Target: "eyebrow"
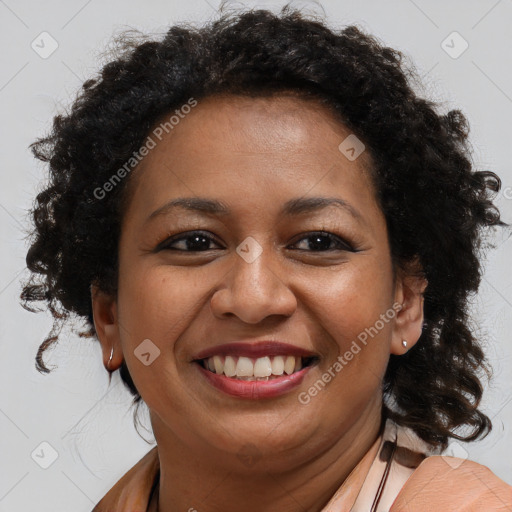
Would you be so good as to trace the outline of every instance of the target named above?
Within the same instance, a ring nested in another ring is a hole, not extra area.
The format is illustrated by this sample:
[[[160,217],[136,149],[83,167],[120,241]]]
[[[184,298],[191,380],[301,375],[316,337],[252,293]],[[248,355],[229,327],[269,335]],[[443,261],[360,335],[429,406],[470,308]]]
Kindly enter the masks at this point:
[[[289,200],[285,203],[279,215],[290,217],[322,210],[333,206],[345,211],[364,224],[365,220],[361,213],[345,200],[335,197],[306,197]],[[157,217],[165,215],[176,209],[184,209],[184,210],[220,216],[229,216],[231,212],[228,206],[224,203],[218,200],[203,198],[190,197],[186,198],[177,198],[169,201],[151,213],[144,223],[146,223]]]

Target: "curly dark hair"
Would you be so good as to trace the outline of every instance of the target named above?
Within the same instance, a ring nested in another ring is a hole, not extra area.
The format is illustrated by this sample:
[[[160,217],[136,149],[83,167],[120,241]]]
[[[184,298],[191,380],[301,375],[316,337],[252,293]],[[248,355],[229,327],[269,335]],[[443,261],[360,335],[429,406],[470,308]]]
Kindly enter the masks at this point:
[[[411,428],[434,448],[446,449],[449,438],[471,441],[486,435],[492,428],[491,420],[479,410],[483,389],[480,378],[491,373],[479,341],[470,330],[469,299],[478,290],[482,274],[480,259],[484,227],[506,226],[491,199],[501,186],[500,178],[492,171],[474,171],[470,156],[468,121],[459,109],[440,114],[437,103],[420,97],[413,90],[419,83],[418,74],[401,52],[385,46],[355,25],[335,30],[313,16],[308,16],[286,5],[278,15],[264,9],[225,14],[199,28],[185,23],[173,26],[158,40],[138,40],[128,32],[117,40],[117,55],[92,79],[85,81],[68,114],[55,116],[51,133],[29,145],[36,158],[49,164],[50,182],[37,196],[31,214],[35,226],[26,259],[31,275],[20,296],[26,309],[37,311],[28,303],[42,301],[54,317],[54,327],[37,351],[36,368],[41,372],[49,372],[42,359],[43,352],[58,339],[58,329],[71,313],[81,316],[89,329],[80,335],[95,337],[89,287],[94,283],[107,293],[117,294],[119,231],[135,170],[100,200],[94,195],[137,150],[157,121],[193,98],[200,99],[218,93],[257,97],[286,91],[322,102],[364,143],[375,165],[370,171],[376,187],[378,204],[385,215],[394,269],[406,269],[416,259],[420,264],[419,275],[429,280],[424,295],[424,328],[418,343],[403,356],[391,355],[383,385],[386,413],[399,424]],[[119,373],[138,404],[141,399],[124,362]]]

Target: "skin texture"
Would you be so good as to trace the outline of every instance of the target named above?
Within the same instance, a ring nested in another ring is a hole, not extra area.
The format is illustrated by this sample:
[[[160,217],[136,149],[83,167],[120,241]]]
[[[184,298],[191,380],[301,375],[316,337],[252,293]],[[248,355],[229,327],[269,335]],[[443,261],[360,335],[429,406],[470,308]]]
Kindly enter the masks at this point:
[[[123,218],[119,252],[119,287],[117,297],[110,297],[93,286],[92,299],[95,326],[106,364],[113,346],[112,369],[125,359],[136,387],[149,408],[161,464],[159,511],[181,510],[272,511],[320,510],[375,441],[380,427],[383,378],[390,354],[404,354],[403,338],[411,349],[420,336],[423,319],[422,293],[427,284],[398,271],[394,282],[385,219],[377,204],[374,190],[365,168],[372,164],[368,152],[350,162],[337,147],[351,133],[318,103],[283,95],[266,98],[219,96],[203,99],[149,154],[131,176],[132,194]],[[277,398],[255,401],[238,399],[217,391],[200,374],[192,358],[202,349],[241,339],[277,339],[318,353],[320,360],[297,389]],[[297,394],[308,389],[348,350],[358,335],[377,321],[395,302],[404,306],[307,406],[300,403]],[[170,200],[180,197],[203,197],[223,201],[233,213],[219,217],[179,209],[145,222],[151,213]],[[361,215],[360,221],[343,209],[333,207],[288,218],[279,213],[285,201],[305,197],[339,197],[352,205]],[[199,229],[212,237],[208,251],[186,253],[186,240],[174,242],[175,251],[154,249],[170,236]],[[133,352],[144,339],[150,339],[161,352],[149,367],[142,364]],[[235,250],[249,235],[259,242],[263,253],[249,264]],[[315,249],[315,231],[333,233],[359,250],[354,253],[323,237],[327,251]],[[240,457],[251,443],[256,462],[248,464]]]

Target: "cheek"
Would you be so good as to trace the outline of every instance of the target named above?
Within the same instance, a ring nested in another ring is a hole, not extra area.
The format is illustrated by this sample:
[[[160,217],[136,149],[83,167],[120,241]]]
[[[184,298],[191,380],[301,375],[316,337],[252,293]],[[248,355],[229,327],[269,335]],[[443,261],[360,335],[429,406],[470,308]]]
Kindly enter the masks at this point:
[[[382,271],[378,264],[374,264],[369,260],[342,268],[325,277],[321,283],[317,282],[311,288],[314,294],[309,300],[309,304],[314,304],[315,310],[319,320],[319,324],[329,330],[335,339],[345,340],[357,337],[359,333],[372,326],[391,306],[391,282],[390,275]],[[381,330],[387,330],[381,326]]]
[[[324,339],[329,341],[329,346],[325,345],[325,357],[314,380],[306,391],[312,402],[317,401],[315,407],[322,411],[322,417],[327,424],[336,425],[348,425],[372,404],[380,403],[383,377],[389,360],[392,321],[384,315],[391,307],[377,284],[372,288],[368,287],[359,291],[349,281],[339,288],[338,300],[325,299],[325,306],[317,311],[317,321],[322,330],[320,334]],[[381,320],[383,316],[387,321]]]
[[[185,278],[185,273],[178,270],[170,272],[168,267],[163,266],[147,268],[140,266],[137,270],[125,275],[123,286],[119,288],[119,316],[123,354],[131,376],[139,392],[148,406],[157,410],[168,408],[168,404],[173,403],[173,415],[183,414],[187,406],[187,393],[181,389],[182,373],[183,369],[178,360],[176,341],[194,320],[196,312],[194,305],[198,303],[199,286],[190,277],[190,272]],[[143,363],[142,353],[149,353],[149,365]]]
[[[152,338],[171,341],[176,338],[186,325],[188,316],[194,314],[194,306],[198,301],[201,294],[200,279],[195,279],[190,272],[176,270],[170,273],[168,268],[164,266],[146,268],[141,268],[136,272],[131,273],[124,281],[124,285],[119,291],[119,307],[120,321],[125,324],[132,338]]]
[[[317,285],[315,295],[309,302],[315,305],[314,321],[321,330],[318,337],[329,341],[329,345],[325,345],[325,360],[319,371],[329,382],[322,394],[326,400],[338,403],[342,409],[348,411],[359,403],[362,408],[374,394],[379,392],[389,358],[391,335],[395,312],[391,306],[391,282],[390,274],[386,274],[372,257],[359,264],[334,272],[322,287]]]

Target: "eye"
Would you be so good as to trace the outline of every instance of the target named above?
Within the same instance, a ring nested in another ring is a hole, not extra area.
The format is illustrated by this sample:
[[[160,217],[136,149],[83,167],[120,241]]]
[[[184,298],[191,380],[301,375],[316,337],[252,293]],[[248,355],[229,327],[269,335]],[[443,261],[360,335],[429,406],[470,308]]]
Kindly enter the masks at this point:
[[[343,250],[351,252],[358,252],[350,244],[336,235],[329,233],[320,231],[318,232],[312,232],[298,241],[308,240],[310,241],[307,245],[313,252],[323,252],[337,250]],[[336,247],[330,247],[333,242]],[[296,247],[297,243],[294,244]]]
[[[201,231],[191,231],[185,235],[174,237],[164,241],[157,246],[156,250],[175,250],[185,252],[202,252],[210,250],[210,246],[211,242],[215,242],[214,238]],[[182,247],[175,247],[179,242]]]

